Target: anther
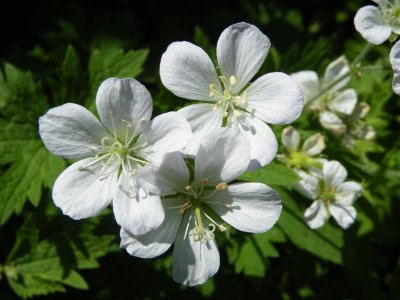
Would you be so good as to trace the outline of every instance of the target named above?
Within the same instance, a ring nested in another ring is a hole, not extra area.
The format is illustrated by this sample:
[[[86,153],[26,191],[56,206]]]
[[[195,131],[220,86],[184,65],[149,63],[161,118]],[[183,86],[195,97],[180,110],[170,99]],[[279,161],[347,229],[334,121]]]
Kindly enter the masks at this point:
[[[230,83],[232,86],[236,84],[237,82],[236,78],[233,74],[230,78]]]
[[[223,182],[219,183],[215,188],[218,192],[219,191],[223,190],[227,188],[227,183]]]
[[[178,214],[183,215],[186,209],[190,208],[190,203],[191,202],[187,201],[180,207],[179,212],[180,213]]]
[[[223,225],[219,225],[218,228],[221,232],[223,232],[227,230],[227,228]]]
[[[234,110],[234,116],[238,118],[239,117],[243,114],[239,111],[237,110]]]
[[[190,186],[187,186],[185,187],[186,191],[192,191],[192,189],[193,191],[192,186],[188,185]]]
[[[223,92],[224,96],[224,99],[228,101],[229,100],[233,97],[232,96],[229,92],[230,91],[224,90],[224,94]]]
[[[204,184],[206,184],[210,181],[207,179],[201,179],[200,182]]]

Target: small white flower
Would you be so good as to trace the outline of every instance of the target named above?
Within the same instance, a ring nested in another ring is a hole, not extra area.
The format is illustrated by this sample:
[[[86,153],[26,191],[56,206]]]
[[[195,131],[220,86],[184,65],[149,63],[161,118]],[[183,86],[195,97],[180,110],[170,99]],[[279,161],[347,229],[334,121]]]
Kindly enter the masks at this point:
[[[376,134],[375,129],[371,125],[367,125],[363,120],[368,113],[370,108],[368,104],[364,102],[359,102],[356,106],[352,114],[346,118],[345,118],[344,122],[346,123],[346,131],[343,136],[343,142],[346,147],[352,147],[356,138],[366,140],[371,140],[375,138]]]
[[[398,95],[400,95],[400,40],[395,43],[390,52],[390,60],[394,73],[393,84],[392,82],[393,91]]]
[[[346,229],[355,221],[356,215],[356,211],[353,205],[356,199],[360,196],[362,189],[358,183],[350,181],[345,181],[347,174],[346,169],[338,161],[331,161],[323,163],[323,168],[321,173],[315,173],[309,174],[299,170],[298,175],[302,178],[297,185],[297,189],[310,199],[315,200],[311,206],[304,213],[305,220],[312,229],[316,229],[323,226],[330,213],[342,228]]]
[[[287,152],[287,155],[279,155],[279,159],[283,161],[291,166],[295,168],[308,167],[319,165],[319,163],[313,158],[321,153],[325,148],[324,136],[319,133],[313,135],[306,139],[300,149],[301,138],[299,133],[296,129],[290,126],[283,130],[281,139],[284,146]]]
[[[280,72],[265,74],[252,83],[248,83],[259,70],[263,63],[270,47],[270,40],[256,27],[246,23],[237,23],[224,30],[217,43],[217,55],[219,76],[209,56],[200,48],[188,42],[176,42],[171,44],[161,58],[160,71],[161,80],[165,87],[178,96],[187,99],[204,101],[205,103],[190,105],[179,111],[189,122],[195,135],[195,139],[187,150],[188,154],[195,155],[198,147],[206,134],[222,126],[237,128],[246,135],[251,145],[251,163],[248,169],[256,169],[269,163],[275,155],[277,150],[277,143],[273,132],[264,122],[274,124],[289,124],[298,118],[303,108],[303,99],[299,86],[287,75]]]
[[[367,41],[372,44],[378,45],[383,43],[390,37],[391,33],[400,34],[400,0],[374,0],[378,5],[378,7],[370,5],[360,8],[357,13],[354,19],[355,28],[362,36]]]
[[[223,231],[228,229],[223,225],[223,221],[241,231],[257,233],[264,232],[271,228],[278,220],[282,207],[279,195],[269,187],[260,183],[229,183],[245,171],[250,161],[250,148],[245,136],[236,130],[221,128],[210,134],[204,139],[195,158],[192,173],[188,168],[181,154],[177,152],[167,154],[160,165],[148,165],[139,171],[139,178],[141,184],[151,192],[164,196],[163,203],[166,212],[164,222],[159,228],[144,235],[134,235],[125,230],[121,230],[121,247],[125,248],[132,255],[144,258],[152,258],[160,255],[169,249],[174,242],[172,274],[175,281],[191,286],[203,283],[217,272],[220,262],[218,249],[214,237],[216,230]]]
[[[323,78],[320,81],[316,72],[312,71],[302,71],[291,74],[291,75],[300,86],[304,95],[304,102],[307,108],[321,112],[328,111],[333,114],[342,114],[347,115],[351,114],[357,102],[357,94],[353,88],[343,89],[350,81],[350,67],[347,59],[343,56],[342,56],[332,62],[326,67]],[[347,74],[349,75],[341,80],[339,79]],[[330,86],[332,87],[325,91],[323,91]]]
[[[68,103],[50,110],[39,119],[39,131],[44,144],[53,154],[72,159],[82,159],[69,166],[57,179],[53,188],[53,198],[56,205],[62,209],[63,213],[74,219],[79,219],[98,215],[112,200],[114,213],[118,224],[136,234],[140,234],[156,228],[163,222],[164,212],[159,196],[153,195],[140,188],[136,180],[136,171],[148,162],[159,160],[164,153],[183,149],[191,137],[191,130],[187,121],[176,113],[169,113],[161,115],[149,122],[152,112],[152,99],[146,88],[136,80],[110,78],[102,83],[97,93],[96,104],[101,122],[90,112],[80,105]]]

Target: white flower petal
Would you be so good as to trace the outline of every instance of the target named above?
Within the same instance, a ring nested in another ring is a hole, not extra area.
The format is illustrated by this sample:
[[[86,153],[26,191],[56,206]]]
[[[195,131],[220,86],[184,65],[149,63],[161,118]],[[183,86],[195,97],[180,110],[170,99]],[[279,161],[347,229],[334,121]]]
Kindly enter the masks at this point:
[[[333,113],[328,111],[323,111],[325,112],[320,113],[319,120],[322,126],[327,129],[332,131],[334,133],[339,135],[345,132],[347,127],[346,126],[338,116]]]
[[[53,189],[53,199],[57,207],[61,208],[64,214],[69,216],[74,219],[80,219],[98,215],[112,200],[113,190],[117,183],[117,169],[118,165],[111,164],[104,171],[102,162],[98,162],[93,158],[86,158],[75,163],[70,166],[60,174],[55,183]],[[102,170],[103,172],[99,174]]]
[[[348,115],[350,115],[353,111],[357,103],[357,95],[355,90],[353,89],[346,89],[346,90],[339,92],[336,97],[335,97],[331,100],[328,102],[328,106],[331,110],[339,112]]]
[[[316,176],[307,173],[301,170],[296,170],[295,172],[300,176],[301,180],[296,183],[295,188],[301,193],[310,199],[315,200],[319,194],[320,192],[320,179]]]
[[[346,229],[351,225],[354,223],[356,216],[357,212],[353,206],[349,206],[332,204],[330,205],[329,206],[329,210],[332,215],[340,226],[344,229]]]
[[[245,109],[249,112],[267,123],[278,124],[287,124],[292,122],[300,116],[303,108],[303,96],[300,88],[293,78],[283,73],[276,72],[274,73],[270,73],[260,77],[248,87],[247,91],[248,95],[248,104]]]
[[[318,200],[313,202],[311,206],[307,208],[304,214],[305,221],[306,221],[310,228],[315,229],[322,227],[328,217],[327,211],[322,201]]]
[[[235,179],[246,170],[250,162],[250,147],[246,136],[237,129],[224,128],[220,128],[205,137],[205,139],[200,146],[195,161],[195,180],[199,181],[200,180],[207,179],[209,185],[216,185],[222,182],[229,182]]]
[[[305,141],[302,147],[302,150],[310,156],[314,156],[320,154],[325,148],[324,136],[319,133],[318,133],[314,135],[305,140]]]
[[[134,146],[142,146],[138,152],[139,156],[140,156],[151,162],[160,160],[163,155],[168,152],[179,151],[186,147],[186,146],[192,137],[192,132],[189,124],[182,116],[175,112],[168,112],[160,115],[153,119],[146,128],[139,136]]]
[[[275,135],[267,124],[255,117],[249,114],[243,112],[240,117],[235,117],[234,115],[230,115],[227,123],[227,127],[238,128],[247,138],[250,145],[251,160],[247,170],[250,171],[258,169],[261,167],[266,165],[272,161],[276,154],[278,146]]]
[[[285,128],[284,128],[282,132],[281,141],[284,146],[288,151],[289,152],[293,152],[297,151],[300,143],[301,138],[299,133],[298,132],[294,127],[290,126],[289,126]]]
[[[304,105],[306,105],[314,96],[318,94],[320,88],[320,84],[318,76],[316,72],[312,71],[299,71],[301,72],[297,72],[290,75],[299,85],[303,93],[304,99]]]
[[[355,182],[348,181],[341,184],[337,187],[336,192],[335,199],[338,204],[343,205],[352,205],[359,196],[361,195],[362,189],[361,185]]]
[[[328,187],[332,187],[335,188],[342,184],[347,177],[348,174],[347,171],[343,165],[337,161],[330,161],[324,164],[323,165],[323,175],[325,183]]]
[[[190,156],[195,156],[201,143],[208,134],[213,132],[216,129],[221,128],[223,119],[223,112],[222,108],[214,111],[214,104],[195,104],[184,107],[177,112],[184,117],[189,123],[191,127],[194,134],[191,141],[189,142],[187,147],[184,151],[184,153]]]
[[[166,252],[175,241],[179,227],[182,221],[182,216],[179,212],[179,208],[175,208],[184,203],[184,199],[167,199],[163,201],[165,213],[165,217],[164,221],[160,227],[143,235],[134,235],[127,231],[121,228],[120,234],[121,238],[121,247],[127,250],[130,255],[142,258],[154,258]]]
[[[160,197],[150,193],[141,188],[139,188],[135,181],[136,179],[129,174],[121,172],[116,188],[114,189],[113,204],[113,210],[117,222],[121,227],[135,235],[140,235],[156,229],[162,224],[165,216]]]
[[[345,56],[340,56],[339,58],[333,61],[327,66],[325,70],[323,84],[326,86],[331,84],[346,74],[350,75],[340,81],[331,88],[330,90],[338,90],[342,88],[349,82],[351,78],[350,73],[350,66],[348,61]]]
[[[173,254],[172,273],[173,278],[176,282],[191,286],[202,284],[205,282],[217,272],[219,268],[220,262],[219,252],[214,238],[204,243],[194,240],[194,235],[193,231],[195,227],[194,217],[190,217],[186,212],[175,243]],[[188,221],[189,223],[189,227],[187,227]]]
[[[145,128],[152,114],[152,99],[150,94],[144,86],[136,80],[127,78],[123,79],[109,78],[102,83],[99,88],[96,97],[96,104],[99,115],[103,123],[112,134],[116,133],[120,139],[124,141],[133,135],[135,136]]]
[[[361,34],[364,39],[373,44],[377,45],[381,44],[388,39],[391,33],[391,27],[383,19],[380,11],[377,7],[368,5],[363,7],[358,10],[354,19],[355,29]]]
[[[400,40],[398,41],[397,41],[391,49],[390,54],[390,60],[392,67],[395,72],[400,72]]]
[[[270,229],[277,221],[280,215],[282,208],[281,200],[278,193],[266,185],[259,183],[239,183],[230,185],[224,190],[218,192],[205,201],[215,213],[216,213],[226,222],[240,231],[256,233],[261,233]]]
[[[394,73],[393,83],[392,81],[392,86],[394,93],[397,93],[395,94],[400,95],[400,71],[396,73]]]
[[[167,195],[171,195],[183,190],[189,183],[190,175],[189,171],[183,158],[181,153],[177,152],[172,152],[164,155],[159,165],[149,164],[139,170],[138,175],[138,182],[143,188],[155,194],[163,196]]]
[[[223,31],[217,43],[217,54],[218,62],[222,75],[229,79],[231,76],[235,76],[237,81],[235,85],[231,87],[231,90],[234,94],[238,92],[251,80],[261,67],[268,53],[271,43],[267,36],[262,33],[256,26],[242,22],[230,26]]]
[[[96,117],[85,108],[79,105],[71,103],[68,103],[51,109],[39,119],[39,132],[42,139],[47,148],[54,154],[62,157],[75,159],[96,155],[95,149],[99,146],[103,137],[108,137],[109,135]]]
[[[219,91],[221,89],[220,84],[214,65],[208,55],[200,48],[188,42],[175,42],[170,44],[166,51],[162,56],[160,66],[160,74],[161,80],[164,86],[177,96],[187,99],[194,100],[202,100],[211,101],[209,96],[210,92],[210,85],[214,84]]]

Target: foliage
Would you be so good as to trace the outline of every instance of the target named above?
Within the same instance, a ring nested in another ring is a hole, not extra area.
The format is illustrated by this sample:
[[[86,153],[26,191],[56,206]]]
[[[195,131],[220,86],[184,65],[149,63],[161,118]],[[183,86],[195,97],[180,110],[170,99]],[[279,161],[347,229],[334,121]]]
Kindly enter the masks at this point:
[[[324,152],[326,158],[339,161],[347,167],[350,179],[362,183],[363,195],[355,204],[358,213],[356,223],[345,232],[332,220],[321,229],[311,230],[304,221],[304,210],[312,203],[292,188],[300,177],[278,159],[257,171],[243,174],[239,180],[265,183],[278,191],[282,197],[283,211],[276,226],[264,234],[247,234],[230,230],[230,234],[217,236],[221,255],[221,267],[218,274],[204,286],[193,288],[182,287],[173,283],[171,277],[171,251],[155,260],[139,260],[119,251],[118,229],[109,210],[95,218],[75,222],[62,215],[51,200],[51,188],[56,178],[69,163],[49,153],[38,136],[38,118],[52,107],[68,102],[80,103],[93,111],[98,85],[108,77],[138,77],[151,90],[156,114],[181,108],[185,103],[163,88],[159,80],[158,67],[161,55],[170,42],[181,39],[190,39],[207,51],[215,62],[215,43],[223,25],[246,20],[259,26],[272,40],[272,48],[259,74],[280,70],[289,74],[301,70],[314,70],[321,74],[328,63],[343,53],[352,61],[365,45],[353,28],[352,19],[362,1],[342,1],[320,4],[313,1],[293,2],[271,1],[236,1],[230,8],[219,3],[214,16],[210,7],[198,7],[199,16],[188,17],[183,7],[173,12],[182,14],[182,20],[166,20],[161,12],[172,13],[171,9],[159,4],[160,14],[142,3],[135,9],[124,1],[117,1],[120,6],[103,15],[96,7],[87,21],[81,14],[74,17],[72,12],[85,9],[79,2],[48,8],[57,14],[46,22],[59,26],[41,30],[39,36],[27,31],[28,44],[16,43],[17,52],[10,44],[1,49],[0,101],[0,294],[2,299],[26,298],[53,299],[187,298],[256,298],[264,294],[273,299],[398,299],[400,294],[400,224],[399,220],[400,168],[400,144],[399,139],[400,101],[391,91],[391,74],[388,59],[389,45],[376,46],[363,62],[363,66],[372,65],[384,67],[379,70],[365,70],[353,77],[350,84],[357,92],[359,100],[369,104],[371,110],[364,122],[375,127],[377,138],[371,141],[357,141],[353,148],[344,148],[341,139],[322,129],[315,114],[305,114],[293,124],[305,138],[322,131],[327,146]],[[277,125],[272,128],[279,138],[284,126]],[[150,27],[156,21],[160,28]],[[12,43],[11,35],[4,35]]]

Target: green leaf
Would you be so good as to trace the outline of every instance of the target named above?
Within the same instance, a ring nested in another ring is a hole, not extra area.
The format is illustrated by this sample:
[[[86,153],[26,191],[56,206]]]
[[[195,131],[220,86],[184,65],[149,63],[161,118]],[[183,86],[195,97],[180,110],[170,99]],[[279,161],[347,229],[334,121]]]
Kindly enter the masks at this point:
[[[263,277],[268,265],[268,257],[278,257],[279,253],[274,246],[274,243],[281,243],[285,241],[284,235],[276,226],[270,230],[261,234],[245,235],[244,242],[240,243],[237,239],[231,239],[227,251],[229,262],[234,265],[236,273],[242,273],[248,276],[259,277]]]
[[[42,88],[40,84],[34,81],[31,72],[22,71],[10,64],[6,63],[4,67],[4,74],[0,74],[0,118],[2,117],[10,121],[18,122],[26,124],[27,123],[36,124],[38,116],[48,107],[47,100],[42,91]]]
[[[20,213],[27,199],[34,205],[37,206],[40,200],[43,186],[51,188],[56,177],[65,167],[65,161],[49,153],[42,143],[37,137],[37,129],[32,126],[10,123],[0,120],[0,164],[12,163],[0,176],[0,186],[3,186],[0,190],[0,224],[4,224],[13,213]]]
[[[93,98],[101,82],[110,77],[125,78],[127,77],[134,78],[141,74],[143,70],[142,66],[146,60],[148,55],[148,49],[132,50],[125,52],[121,49],[110,48],[112,49],[95,49],[91,54],[88,65],[89,79],[91,90],[91,94],[88,100],[89,105],[93,102]]]
[[[65,56],[63,61],[59,69],[57,74],[58,80],[51,78],[48,80],[51,87],[54,101],[54,106],[62,104],[66,102],[71,102],[78,103],[83,101],[87,93],[89,93],[87,83],[87,76],[86,72],[82,68],[81,63],[78,55],[75,49],[70,45],[67,48]]]
[[[51,219],[45,221],[55,223],[51,226],[52,234],[45,240],[32,239],[26,234],[28,228],[39,225],[43,222],[42,217],[35,219],[28,215],[27,220],[17,235],[14,248],[10,253],[6,261],[5,272],[10,285],[19,297],[27,298],[36,295],[44,295],[55,292],[61,292],[65,291],[64,284],[79,289],[88,289],[87,283],[77,270],[98,267],[97,259],[107,253],[110,248],[110,244],[115,237],[107,235],[98,237],[93,234],[96,225],[95,221],[92,223],[88,222],[79,224],[73,223],[69,226],[60,228],[58,224]]]
[[[247,172],[238,178],[240,180],[263,183],[269,185],[287,186],[297,182],[299,179],[298,175],[286,166],[278,162],[275,161],[260,169],[253,172]]]
[[[342,264],[342,248],[344,243],[342,230],[327,223],[320,229],[316,230],[310,229],[304,220],[304,209],[299,207],[294,199],[287,193],[280,189],[278,189],[283,202],[283,208],[282,213],[278,222],[278,226],[282,229],[290,240],[294,244],[299,248],[309,252],[321,258],[338,264]]]

